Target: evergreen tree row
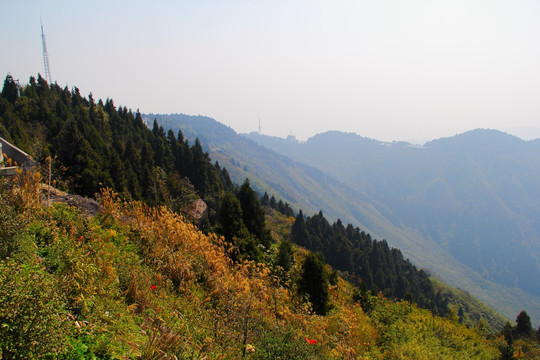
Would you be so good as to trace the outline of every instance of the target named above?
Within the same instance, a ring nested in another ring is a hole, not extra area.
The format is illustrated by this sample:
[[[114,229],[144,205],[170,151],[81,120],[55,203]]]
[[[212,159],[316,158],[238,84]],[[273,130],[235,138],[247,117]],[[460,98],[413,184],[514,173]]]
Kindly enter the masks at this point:
[[[271,198],[266,191],[263,196],[261,198],[261,205],[263,206],[267,206],[271,208],[288,217],[294,217],[294,212],[290,205],[286,202],[284,202],[280,199],[278,202],[272,194]]]
[[[41,76],[31,77],[28,85],[20,87],[9,74],[5,80],[0,99],[0,135],[20,147],[43,164],[50,155],[53,159],[53,174],[58,186],[77,194],[92,196],[103,187],[108,187],[125,197],[144,201],[151,205],[166,205],[177,212],[199,197],[204,199],[209,208],[208,216],[198,225],[204,230],[212,230],[223,236],[235,247],[234,258],[262,259],[262,250],[270,247],[270,232],[266,229],[264,213],[258,197],[247,180],[238,188],[234,186],[226,169],[212,163],[208,153],[204,151],[198,138],[191,146],[180,130],[176,135],[171,129],[167,132],[154,120],[151,130],[144,122],[140,112],[133,113],[125,107],[116,108],[112,100],[95,102],[91,94],[87,99],[82,97],[78,89],[61,88],[56,84],[49,85]]]
[[[95,101],[91,94],[85,99],[76,87],[71,90],[60,87],[56,84],[49,85],[41,76],[30,78],[29,84],[20,88],[9,74],[5,79],[0,102],[0,136],[4,137],[32,155],[36,160],[43,163],[49,155],[53,158],[53,174],[60,187],[82,195],[92,196],[102,187],[109,187],[122,195],[153,204],[166,204],[177,210],[197,197],[202,197],[210,206],[215,208],[222,193],[234,189],[226,169],[211,163],[208,153],[204,152],[198,138],[191,146],[180,131],[176,135],[171,131],[166,132],[155,120],[151,130],[144,122],[139,112],[133,113],[125,107],[115,107],[113,100]]]
[[[351,279],[375,293],[382,292],[386,297],[400,299],[412,300],[421,307],[432,310],[435,314],[444,315],[448,313],[447,299],[434,289],[428,274],[422,270],[418,270],[409,260],[405,260],[400,250],[394,248],[390,248],[385,240],[380,241],[372,240],[370,235],[354,227],[350,224],[345,227],[339,219],[332,225],[327,221],[321,212],[310,217],[304,217],[303,211],[299,211],[291,231],[291,241],[312,251],[322,253],[326,262],[336,269],[341,271]]]
[[[213,164],[197,138],[191,146],[181,132],[166,131],[155,121],[150,129],[138,111],[134,113],[125,107],[116,107],[111,99],[95,101],[92,96],[83,97],[77,88],[70,89],[48,84],[41,76],[30,78],[29,84],[21,87],[8,75],[5,80],[0,99],[0,135],[20,147],[42,163],[50,156],[53,160],[53,176],[57,181],[57,185],[78,194],[92,196],[103,187],[109,187],[126,197],[144,201],[152,205],[167,205],[177,211],[198,197],[204,198],[210,209],[208,221],[202,224],[203,229],[217,231],[233,246],[232,257],[261,260],[263,251],[270,247],[270,236],[265,224],[263,206],[269,206],[287,216],[295,216],[289,205],[265,194],[260,201],[247,180],[239,188],[235,188],[226,169],[220,167],[218,163]],[[305,219],[300,211],[292,230],[292,240],[299,245],[323,254],[326,261],[334,268],[358,277],[373,291],[381,291],[388,297],[403,298],[408,294],[421,306],[443,314],[446,310],[446,303],[435,292],[426,274],[405,261],[399,250],[389,248],[385,241],[372,241],[369,235],[349,225],[345,228],[340,221],[331,226],[321,213]],[[324,313],[326,309],[323,300],[317,311]],[[311,289],[306,282],[304,291]]]
[[[499,334],[504,336],[507,345],[500,347],[501,353],[500,360],[508,360],[517,359],[514,356],[514,341],[524,339],[529,341],[533,341],[540,344],[540,325],[536,331],[535,331],[532,326],[530,317],[524,309],[516,316],[516,325],[514,326],[507,322]]]
[[[226,241],[233,246],[233,251],[232,255],[234,259],[246,258],[257,261],[261,261],[264,250],[269,248],[271,244],[271,238],[270,231],[266,228],[265,214],[258,197],[255,191],[251,188],[249,180],[247,178],[236,193],[230,192],[225,193],[219,206],[219,210],[217,220],[217,225],[214,230],[219,234],[224,236]]]

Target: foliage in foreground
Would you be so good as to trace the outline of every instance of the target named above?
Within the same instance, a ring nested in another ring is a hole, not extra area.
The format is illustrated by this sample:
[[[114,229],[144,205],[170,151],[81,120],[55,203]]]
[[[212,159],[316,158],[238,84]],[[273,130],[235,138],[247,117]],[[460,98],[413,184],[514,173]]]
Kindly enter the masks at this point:
[[[368,314],[353,299],[355,288],[340,278],[329,289],[329,301],[332,305],[326,316],[316,315],[298,294],[295,281],[282,281],[272,267],[247,261],[234,263],[228,255],[229,249],[225,242],[214,235],[204,235],[193,225],[164,208],[150,208],[140,203],[120,201],[112,192],[102,192],[103,211],[95,217],[89,217],[61,203],[48,208],[39,206],[35,185],[25,185],[2,190],[1,194],[0,227],[7,236],[0,239],[0,305],[9,304],[21,316],[14,316],[7,311],[0,312],[0,347],[2,359],[43,358],[57,359],[118,358],[145,359],[218,359],[229,358],[286,359],[397,359],[404,358],[427,359],[497,359],[503,338],[488,339],[473,328],[467,328],[454,319],[440,318],[407,302],[392,302],[380,296],[367,298],[371,310]],[[296,250],[288,277],[293,280],[299,277],[307,252]]]

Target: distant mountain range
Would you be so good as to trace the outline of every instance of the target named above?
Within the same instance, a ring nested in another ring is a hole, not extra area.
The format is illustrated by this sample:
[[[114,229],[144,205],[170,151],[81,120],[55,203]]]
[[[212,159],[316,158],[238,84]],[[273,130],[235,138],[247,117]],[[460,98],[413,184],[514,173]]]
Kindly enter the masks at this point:
[[[317,135],[302,143],[291,137],[284,139],[251,133],[242,136],[212,119],[200,116],[148,114],[146,118],[158,120],[166,129],[181,130],[188,139],[199,139],[212,158],[228,169],[234,181],[241,183],[247,176],[257,191],[273,194],[308,214],[321,209],[327,217],[352,223],[397,247],[414,262],[452,285],[466,290],[510,318],[525,308],[535,324],[540,323],[540,140],[528,141],[494,130],[476,130],[452,137],[432,141],[422,146],[401,142],[386,143],[352,134],[333,131]]]

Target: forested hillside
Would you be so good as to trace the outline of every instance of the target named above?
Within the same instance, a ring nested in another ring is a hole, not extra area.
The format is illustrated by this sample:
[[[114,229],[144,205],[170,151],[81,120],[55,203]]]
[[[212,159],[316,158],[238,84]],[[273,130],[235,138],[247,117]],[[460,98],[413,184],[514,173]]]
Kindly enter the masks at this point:
[[[208,153],[204,152],[198,139],[194,139],[191,146],[179,130],[176,135],[170,129],[167,133],[154,121],[150,129],[144,122],[139,112],[133,113],[124,107],[115,108],[113,100],[95,101],[90,94],[86,100],[75,86],[72,90],[62,89],[56,84],[50,86],[43,78],[30,78],[29,84],[20,88],[8,74],[5,80],[0,101],[0,134],[31,154],[44,168],[43,174],[48,176],[46,168],[50,160],[53,165],[51,180],[56,187],[82,195],[93,196],[103,188],[110,188],[126,199],[142,200],[149,205],[164,205],[174,211],[186,213],[194,199],[202,198],[207,208],[197,221],[202,229],[224,235],[227,241],[238,249],[237,259],[245,257],[258,261],[262,255],[258,246],[269,247],[269,241],[259,200],[248,181],[236,190],[226,170],[217,163],[212,164]]]
[[[197,138],[191,147],[180,130],[175,133],[170,129],[167,133],[154,119],[151,130],[146,126],[140,113],[133,114],[125,108],[116,109],[112,100],[95,102],[91,96],[87,99],[82,97],[76,88],[71,91],[46,83],[40,76],[23,89],[21,96],[5,97],[3,120],[5,136],[42,160],[49,156],[54,157],[56,177],[67,189],[83,195],[93,195],[102,187],[108,187],[126,197],[143,200],[150,204],[163,204],[178,211],[197,195],[212,203],[215,214],[206,225],[224,236],[227,241],[238,248],[238,255],[260,261],[262,253],[257,244],[269,249],[270,242],[257,196],[247,180],[233,195],[233,187],[226,170],[217,164],[211,165],[209,155],[204,152]],[[445,316],[447,310],[444,304],[434,304],[435,294],[427,275],[415,276],[416,271],[410,263],[404,262],[401,253],[391,254],[386,242],[371,241],[369,235],[356,229],[345,229],[341,223],[334,225],[333,230],[321,213],[307,219],[309,237],[302,237],[295,230],[303,220],[301,212],[293,229],[293,241],[313,251],[322,251],[326,261],[338,270],[350,272],[361,279],[374,294],[382,290],[387,297],[403,299],[406,292],[410,292],[418,305]],[[16,83],[7,76],[2,94],[14,93]],[[280,198],[276,206],[287,209]],[[402,263],[407,266],[401,270]]]
[[[434,220],[433,214],[455,204],[451,197],[444,202],[434,187],[437,181],[419,188],[419,190],[432,188],[434,192],[424,196],[424,204],[439,203],[433,212],[424,213],[425,219],[415,213],[417,208],[402,204],[399,208],[394,209],[381,200],[389,199],[395,202],[414,198],[417,193],[408,187],[415,183],[420,175],[414,168],[425,166],[423,157],[412,161],[412,154],[426,154],[427,150],[405,143],[385,143],[351,134],[331,133],[318,136],[304,144],[293,138],[282,139],[250,134],[254,139],[276,150],[279,154],[237,134],[231,129],[208,117],[177,114],[151,114],[143,116],[151,123],[155,119],[166,128],[181,129],[186,137],[192,139],[199,137],[204,148],[227,169],[234,182],[241,182],[248,176],[255,190],[261,193],[266,192],[280,196],[296,210],[303,209],[305,214],[317,214],[321,209],[331,222],[340,219],[345,223],[351,223],[378,239],[386,239],[390,246],[400,249],[413,263],[456,287],[466,290],[509,318],[526,308],[536,324],[540,316],[540,299],[515,286],[496,283],[488,274],[489,267],[480,272],[456,259],[446,242],[438,242],[431,236],[426,235],[425,229],[431,229],[444,218],[442,214]],[[352,187],[342,181],[353,172],[362,175],[375,187],[379,187],[382,193],[380,197],[370,195],[371,186]],[[310,150],[308,155],[314,162],[313,166],[306,165],[301,157],[295,156],[307,146]],[[413,163],[408,167],[398,160],[384,160],[391,154],[401,154]],[[417,218],[427,223],[419,228],[406,226],[405,219]],[[360,171],[361,165],[346,163],[355,160],[373,165],[370,171]],[[433,171],[438,175],[456,168],[456,164],[439,171],[441,164],[434,164]],[[325,172],[315,167],[317,160],[321,164],[332,165],[335,171]],[[466,231],[468,224],[463,222],[463,227],[448,229],[453,232]],[[376,167],[386,165],[392,174],[381,173]],[[394,175],[400,171],[404,172],[402,183]],[[517,249],[521,244],[509,240],[507,243]],[[336,137],[340,139],[329,143],[323,139]],[[469,206],[477,206],[481,203],[468,202]],[[476,242],[472,241],[470,246],[476,246]],[[405,214],[403,219],[397,214]],[[399,183],[390,183],[396,179]]]
[[[352,134],[330,132],[313,137],[305,143],[294,141],[272,140],[252,134],[251,138],[264,142],[274,150],[333,174],[349,185],[361,188],[373,201],[387,208],[389,215],[406,224],[413,227],[447,247],[452,255],[478,272],[485,272],[487,277],[505,285],[517,286],[536,296],[540,296],[540,276],[530,276],[531,273],[540,274],[540,266],[537,259],[540,253],[540,229],[537,217],[540,210],[536,201],[540,194],[538,183],[540,176],[540,152],[534,142],[527,142],[510,135],[496,131],[479,129],[449,138],[436,140],[419,147],[404,143],[384,144]],[[476,238],[476,245],[468,246]]]
[[[302,210],[297,216],[291,231],[291,241],[312,251],[322,253],[326,262],[335,269],[340,270],[349,275],[351,280],[363,285],[374,293],[380,292],[388,298],[413,301],[423,308],[429,309],[436,314],[443,316],[448,314],[448,299],[435,289],[428,276],[423,270],[418,270],[409,261],[404,259],[402,253],[397,249],[389,247],[386,241],[372,240],[370,235],[349,224],[345,227],[339,219],[331,226],[321,212],[305,219]]]
[[[526,141],[498,131],[479,129],[452,137],[433,141],[422,146],[416,146],[406,143],[385,143],[353,134],[329,132],[315,136],[303,144],[293,139],[282,139],[250,134],[249,138],[297,161],[302,161],[321,170],[332,174],[348,185],[360,189],[373,205],[397,227],[416,229],[420,237],[434,241],[451,256],[480,276],[482,283],[459,285],[500,309],[505,309],[504,299],[516,297],[525,301],[536,322],[540,322],[540,230],[538,221],[540,188],[540,149],[537,141]],[[453,284],[459,284],[444,274],[452,270],[439,267],[432,269]],[[487,287],[493,287],[492,294],[481,294]],[[515,304],[510,313],[518,311]]]
[[[523,325],[523,315],[515,328],[508,324],[505,337],[488,335],[482,319],[468,313],[456,314],[423,271],[417,269],[396,250],[351,225],[344,227],[340,220],[331,226],[321,213],[306,218],[301,211],[294,221],[294,211],[288,203],[266,194],[260,198],[246,178],[240,186],[234,186],[226,169],[210,160],[199,139],[187,140],[181,131],[167,131],[154,120],[148,128],[139,112],[116,107],[111,99],[104,101],[81,97],[79,90],[49,86],[40,76],[21,88],[7,75],[0,99],[0,134],[34,156],[43,167],[0,183],[0,352],[2,359],[38,358],[65,359],[98,358],[168,359],[177,358],[244,358],[275,359],[386,357],[491,359],[516,350],[536,354],[537,349],[532,328]],[[42,183],[52,162],[52,185],[81,195],[96,196],[104,208],[96,215],[59,203],[48,207]],[[203,217],[189,220],[183,216],[186,206],[201,197],[209,206]],[[462,316],[470,319],[464,327]]]
[[[50,85],[40,76],[36,79],[31,77],[28,85],[19,89],[9,74],[5,79],[0,102],[0,135],[20,147],[41,163],[51,156],[53,167],[53,177],[57,187],[73,191],[79,194],[92,196],[102,187],[106,186],[128,197],[154,204],[165,204],[177,209],[199,196],[211,203],[220,192],[232,190],[233,186],[226,171],[217,164],[212,165],[208,154],[204,152],[199,141],[195,140],[190,145],[180,132],[166,131],[155,123],[151,130],[145,125],[139,112],[134,113],[124,107],[116,107],[112,99],[95,101],[91,94],[85,99],[77,89],[60,88],[57,84]]]
[[[503,351],[511,353],[526,350],[532,357],[533,343],[524,343],[517,335],[510,348],[501,336],[487,338],[482,327],[468,328],[460,324],[457,317],[440,318],[407,302],[395,302],[369,295],[361,300],[370,307],[363,310],[353,287],[338,277],[327,283],[328,270],[313,256],[298,248],[292,248],[293,260],[288,270],[278,267],[283,251],[275,247],[267,255],[267,264],[230,260],[229,246],[214,235],[204,235],[190,223],[164,207],[150,208],[141,203],[124,201],[108,190],[101,194],[102,210],[96,217],[89,217],[77,209],[61,204],[48,207],[39,204],[43,199],[32,177],[9,188],[3,181],[0,188],[1,211],[0,278],[0,351],[3,359],[85,359],[89,358],[160,359],[188,358],[307,359],[407,358],[470,359],[497,359]],[[326,310],[324,317],[311,310],[322,310],[305,302],[305,294],[310,298],[313,273],[308,269],[316,269],[321,276]]]

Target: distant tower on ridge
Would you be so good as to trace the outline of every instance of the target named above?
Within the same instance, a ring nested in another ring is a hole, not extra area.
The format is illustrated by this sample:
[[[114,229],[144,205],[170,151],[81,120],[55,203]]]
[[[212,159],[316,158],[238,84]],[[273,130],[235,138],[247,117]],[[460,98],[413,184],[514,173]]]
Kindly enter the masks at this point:
[[[52,84],[52,79],[50,74],[49,63],[48,54],[46,45],[46,41],[43,29],[43,26],[41,18],[40,18],[42,38],[43,56],[45,75],[45,79],[49,82],[47,83]]]
[[[258,132],[260,136],[262,134],[261,129],[261,121],[259,116],[259,127]]]

